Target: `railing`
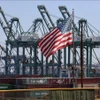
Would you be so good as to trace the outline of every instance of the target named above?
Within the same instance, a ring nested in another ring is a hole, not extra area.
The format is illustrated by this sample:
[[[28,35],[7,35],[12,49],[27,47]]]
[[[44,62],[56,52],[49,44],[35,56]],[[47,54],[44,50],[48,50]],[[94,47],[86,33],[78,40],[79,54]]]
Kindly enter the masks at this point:
[[[35,89],[21,89],[5,90],[0,90],[0,100],[100,100],[100,88],[39,88],[41,89],[37,88],[39,89],[33,88]]]

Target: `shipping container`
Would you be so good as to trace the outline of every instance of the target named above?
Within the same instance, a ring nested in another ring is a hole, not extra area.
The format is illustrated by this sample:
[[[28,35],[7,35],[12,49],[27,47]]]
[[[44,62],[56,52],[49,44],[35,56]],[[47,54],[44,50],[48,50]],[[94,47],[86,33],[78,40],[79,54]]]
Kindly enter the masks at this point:
[[[0,84],[0,90],[6,90],[13,89],[13,86],[9,84]]]

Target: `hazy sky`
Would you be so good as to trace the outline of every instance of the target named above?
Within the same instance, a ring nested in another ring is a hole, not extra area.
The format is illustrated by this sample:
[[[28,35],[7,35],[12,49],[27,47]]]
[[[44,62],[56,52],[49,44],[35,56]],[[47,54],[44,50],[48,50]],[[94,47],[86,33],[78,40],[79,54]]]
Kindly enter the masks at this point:
[[[0,5],[3,10],[6,14],[6,15],[8,14],[13,16],[14,17],[18,17],[22,26],[25,32],[26,31],[27,31],[32,24],[32,21],[37,18],[40,18],[41,16],[37,8],[38,5],[45,5],[45,6],[50,14],[57,16],[58,17],[62,17],[62,16],[58,8],[58,6],[66,6],[70,13],[72,12],[72,9],[74,9],[74,12],[76,16],[84,18],[88,20],[88,22],[89,22],[95,27],[99,30],[100,30],[100,1],[98,0],[99,1],[93,0],[95,1],[91,0],[87,0],[89,1],[83,0],[85,1],[77,0],[49,0],[51,1],[47,0],[43,1],[43,0],[15,0],[17,1],[10,0],[6,1],[8,0],[0,0]],[[4,32],[3,33],[2,28],[0,28],[0,44],[4,43],[6,38]],[[9,19],[12,17],[6,16]],[[75,20],[78,20],[76,17]],[[51,18],[53,18],[54,19],[52,15]],[[57,19],[56,17],[54,18]]]
[[[100,1],[97,1],[93,0],[95,1],[90,0],[86,1],[87,0],[82,1],[76,0],[65,0],[67,1],[63,0],[62,1],[58,0],[49,0],[51,1],[47,0],[43,1],[44,0],[20,0],[22,1],[16,0],[17,1],[10,0],[6,1],[8,0],[1,0],[0,3],[0,5],[5,13],[13,16],[14,17],[18,17],[21,23],[21,24],[25,31],[29,29],[28,28],[32,25],[32,21],[37,18],[41,16],[37,8],[37,5],[45,5],[49,13],[56,16],[61,17],[62,17],[62,16],[58,8],[58,6],[66,6],[70,13],[72,12],[72,9],[74,9],[74,12],[76,16],[81,17],[86,19],[94,26],[99,30],[100,30],[100,21],[99,23],[100,14],[99,9],[100,11]],[[9,19],[12,17],[6,16]],[[5,33],[0,33],[2,35]],[[74,19],[77,20],[77,18]],[[52,16],[51,17],[52,19]]]

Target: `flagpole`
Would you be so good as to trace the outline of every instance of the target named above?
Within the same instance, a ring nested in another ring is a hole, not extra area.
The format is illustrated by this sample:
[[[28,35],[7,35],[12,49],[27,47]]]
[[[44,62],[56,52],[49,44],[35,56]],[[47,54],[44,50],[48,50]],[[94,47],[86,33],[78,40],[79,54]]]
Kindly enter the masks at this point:
[[[81,27],[80,25],[81,29],[81,44],[80,48],[81,50],[80,49],[81,53],[80,51],[81,55],[81,88],[83,88],[83,24],[81,20]]]
[[[73,55],[73,65],[72,63],[73,70],[72,68],[73,74],[73,81],[75,81],[74,77],[75,78],[74,68],[75,70],[74,66],[75,68],[74,63],[75,65],[75,57],[74,53],[75,55],[75,51],[74,38],[74,24],[73,26],[74,22],[74,9],[72,9],[72,23],[73,29],[72,27],[73,39],[73,53],[72,51]]]

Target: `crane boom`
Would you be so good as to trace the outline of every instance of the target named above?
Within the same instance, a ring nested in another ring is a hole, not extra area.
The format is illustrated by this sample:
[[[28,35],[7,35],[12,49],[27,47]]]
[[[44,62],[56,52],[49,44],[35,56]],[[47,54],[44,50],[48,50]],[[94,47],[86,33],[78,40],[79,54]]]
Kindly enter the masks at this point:
[[[69,12],[65,6],[59,6],[59,9],[61,13],[65,20],[67,17],[67,16],[70,17],[70,13]],[[78,31],[78,29],[75,23],[73,21],[73,25],[74,25],[76,31]]]
[[[49,31],[56,26],[54,24],[53,21],[52,21],[50,16],[46,8],[44,5],[39,5],[38,8],[40,13],[41,13],[41,15]],[[48,21],[47,21],[46,16],[48,18]],[[50,21],[48,22],[48,21]],[[51,24],[51,26],[50,25]],[[50,23],[49,23],[50,22]]]

